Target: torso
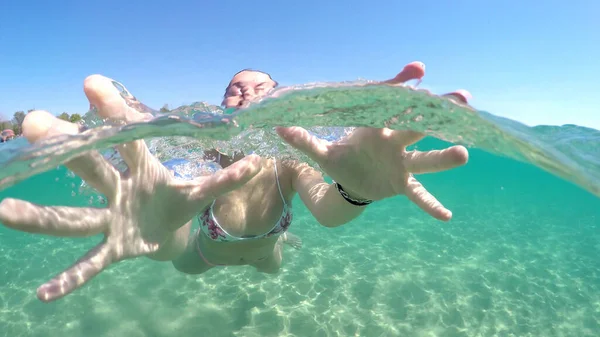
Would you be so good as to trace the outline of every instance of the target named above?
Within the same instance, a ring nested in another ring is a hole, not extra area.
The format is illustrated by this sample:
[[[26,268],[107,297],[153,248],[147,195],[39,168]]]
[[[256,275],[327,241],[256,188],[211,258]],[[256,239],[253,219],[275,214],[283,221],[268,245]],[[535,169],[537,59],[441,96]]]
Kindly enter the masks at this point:
[[[258,236],[257,238],[224,241],[224,237],[215,237],[211,238],[204,232],[197,233],[197,238],[200,242],[204,256],[214,264],[247,264],[265,257],[271,253],[280,233],[272,231],[277,223],[289,223],[289,221],[280,221],[285,214],[283,201],[278,188],[274,166],[274,161],[270,159],[263,159],[263,168],[260,173],[243,186],[217,199],[212,208],[212,214],[222,229],[233,237],[242,238]],[[291,218],[291,200],[295,193],[292,188],[291,179],[293,173],[287,166],[277,162],[278,176],[282,194],[289,209],[287,213]],[[199,217],[206,216],[206,212],[202,212]]]

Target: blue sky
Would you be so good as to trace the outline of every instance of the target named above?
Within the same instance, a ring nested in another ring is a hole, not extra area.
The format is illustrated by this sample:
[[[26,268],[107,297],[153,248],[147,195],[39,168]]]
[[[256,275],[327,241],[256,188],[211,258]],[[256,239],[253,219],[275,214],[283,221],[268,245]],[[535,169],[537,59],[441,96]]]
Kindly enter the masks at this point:
[[[123,82],[142,102],[159,109],[166,102],[172,107],[202,100],[219,104],[224,88],[232,75],[240,69],[250,67],[270,72],[282,85],[321,81],[353,80],[357,78],[386,79],[395,75],[407,61],[421,60],[428,66],[423,85],[439,93],[461,88],[472,91],[474,107],[534,125],[571,123],[600,129],[600,111],[594,98],[600,89],[597,80],[600,73],[600,2],[586,1],[405,1],[209,1],[7,1],[0,4],[0,114],[7,118],[16,110],[45,109],[54,113],[87,111],[88,105],[82,91],[82,81],[89,74],[100,73]]]

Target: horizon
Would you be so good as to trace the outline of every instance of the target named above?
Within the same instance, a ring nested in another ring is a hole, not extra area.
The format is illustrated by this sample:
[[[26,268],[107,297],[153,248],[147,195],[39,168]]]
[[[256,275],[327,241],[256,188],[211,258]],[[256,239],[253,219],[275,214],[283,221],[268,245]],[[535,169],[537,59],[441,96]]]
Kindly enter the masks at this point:
[[[0,113],[10,121],[15,110],[44,109],[58,116],[63,112],[84,114],[89,106],[82,90],[83,78],[97,72],[121,82],[143,103],[157,110],[165,104],[172,108],[201,101],[217,105],[231,76],[241,69],[252,68],[268,72],[282,85],[353,80],[360,78],[380,80],[395,76],[406,63],[418,60],[426,63],[427,71],[422,86],[440,95],[461,88],[472,92],[471,105],[480,110],[515,120],[530,126],[571,124],[600,129],[600,115],[593,96],[600,89],[597,82],[600,72],[597,62],[600,56],[600,23],[595,19],[600,3],[549,1],[542,6],[511,1],[495,4],[484,4],[471,0],[442,4],[344,1],[324,4],[311,0],[302,4],[230,3],[199,4],[191,1],[163,4],[107,1],[97,4],[68,0],[57,4],[39,3],[33,11],[26,3],[14,3],[0,14],[0,40],[4,47],[0,52]]]

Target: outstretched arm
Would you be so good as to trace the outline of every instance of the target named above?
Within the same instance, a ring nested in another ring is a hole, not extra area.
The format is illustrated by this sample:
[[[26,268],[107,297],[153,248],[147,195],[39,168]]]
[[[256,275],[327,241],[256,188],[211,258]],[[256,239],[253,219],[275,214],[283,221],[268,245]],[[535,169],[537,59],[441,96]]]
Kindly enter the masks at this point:
[[[356,206],[344,199],[334,184],[328,184],[324,179],[321,173],[305,163],[293,162],[287,162],[291,167],[294,173],[292,181],[293,188],[299,195],[305,205],[320,224],[326,227],[336,227],[345,224],[358,217],[365,210],[366,206]]]
[[[248,156],[227,168],[209,176],[202,176],[190,181],[177,180],[151,153],[142,139],[129,141],[116,146],[128,169],[124,175],[114,167],[96,150],[81,153],[63,164],[107,197],[107,206],[102,208],[87,207],[41,206],[19,199],[5,198],[0,203],[0,222],[7,227],[26,232],[66,237],[84,237],[104,234],[104,239],[74,264],[38,289],[38,298],[46,302],[55,300],[68,294],[86,283],[111,264],[127,259],[145,255],[157,260],[171,260],[180,255],[187,245],[190,221],[197,212],[210,204],[215,198],[238,188],[254,177],[261,169],[259,156]],[[87,78],[83,86],[86,95],[101,117],[122,124],[144,120],[144,115],[129,106],[127,101],[133,98],[121,84],[102,76],[96,75]],[[24,135],[30,142],[43,146],[55,135],[78,135],[80,131],[77,125],[58,119],[46,111],[34,111],[28,114],[23,124]]]

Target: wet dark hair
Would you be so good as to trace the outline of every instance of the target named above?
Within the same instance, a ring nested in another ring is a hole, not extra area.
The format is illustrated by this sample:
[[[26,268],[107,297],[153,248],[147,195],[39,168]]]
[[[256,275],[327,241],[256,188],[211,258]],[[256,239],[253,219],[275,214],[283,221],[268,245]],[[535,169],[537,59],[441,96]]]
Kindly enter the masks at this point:
[[[241,70],[236,73],[232,76],[232,78],[243,72],[247,71],[254,72],[258,72],[267,75],[271,81],[272,80],[274,83],[274,88],[278,87],[278,82],[273,79],[270,74],[262,71],[249,68],[248,68]],[[232,85],[233,85],[239,82],[235,82],[231,83],[231,81],[227,87],[226,86],[225,92],[223,98],[226,98],[227,93]]]

